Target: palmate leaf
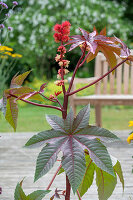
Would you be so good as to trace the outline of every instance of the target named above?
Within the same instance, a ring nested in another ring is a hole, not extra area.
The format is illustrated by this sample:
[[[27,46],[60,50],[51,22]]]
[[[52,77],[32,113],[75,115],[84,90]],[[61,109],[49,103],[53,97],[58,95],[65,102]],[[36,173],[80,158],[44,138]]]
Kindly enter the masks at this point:
[[[47,190],[38,190],[36,191],[35,191],[27,196],[27,200],[42,200],[45,196],[47,194],[51,191]]]
[[[35,93],[34,95],[30,96],[29,95],[29,99],[41,101],[45,101],[44,100],[39,94],[36,94],[34,90],[31,88],[25,86],[23,87],[17,88],[9,89],[5,91],[6,94],[10,94],[8,93],[11,92],[11,94],[16,95],[14,96],[21,97],[23,95],[27,95],[31,93]]]
[[[39,179],[41,176],[46,174],[53,166],[57,159],[57,155],[60,150],[61,147],[66,140],[65,136],[62,140],[62,138],[56,142],[51,144],[47,144],[42,150],[39,155],[37,159],[36,169],[35,176],[35,181]]]
[[[108,130],[103,128],[94,126],[89,126],[89,125],[84,128],[78,131],[78,135],[79,135],[84,138],[87,137],[85,138],[92,139],[98,138],[102,141],[107,143],[108,142],[119,141],[120,139],[114,134]]]
[[[27,200],[26,196],[20,184],[18,183],[15,190],[14,196],[14,200]]]
[[[74,121],[73,126],[73,133],[75,133],[81,129],[87,126],[88,124],[90,113],[90,105],[88,105],[84,107],[78,114]]]
[[[98,167],[110,174],[114,176],[114,172],[111,159],[105,146],[100,142],[96,139],[90,140],[85,137],[78,136],[78,135],[79,134],[75,135],[75,137],[77,140],[78,141],[88,150],[91,158],[95,163]]]
[[[115,172],[115,176],[113,176],[102,170],[96,166],[88,154],[88,151],[86,157],[85,155],[86,161],[86,171],[84,175],[83,179],[78,189],[81,196],[83,196],[87,191],[92,184],[92,182],[94,177],[94,173],[96,170],[96,180],[99,199],[100,200],[106,200],[110,197],[114,190],[117,182],[117,179],[116,174],[118,175],[124,187],[124,181],[122,172],[120,164],[118,160],[112,156],[111,157],[113,165],[113,168],[116,173]]]
[[[6,111],[5,118],[14,129],[15,132],[16,130],[17,123],[18,111],[18,107],[16,101],[15,103],[15,98],[13,97],[11,97],[7,99]]]
[[[86,169],[85,162],[84,153],[83,149],[80,148],[80,144],[73,138],[70,137],[67,141],[63,147],[63,148],[64,155],[62,161],[62,165],[69,179],[70,183],[72,186],[73,192],[75,193],[81,182],[84,174],[85,172],[85,167]]]
[[[91,158],[98,167],[112,175],[115,176],[113,168],[111,159],[106,148],[99,140],[107,141],[111,141],[119,139],[115,135],[106,129],[102,129],[98,127],[88,126],[89,114],[89,106],[85,106],[79,113],[78,115],[74,120],[72,109],[65,120],[61,118],[56,116],[52,116],[48,115],[46,120],[49,122],[53,129],[47,131],[41,132],[34,136],[26,143],[25,147],[35,147],[46,144],[39,155],[37,161],[35,177],[35,181],[45,174],[50,170],[57,158],[57,155],[59,151],[63,152],[62,162],[62,166],[66,173],[68,177],[74,193],[75,193],[81,183],[83,179],[86,167],[84,149],[87,149],[89,153]]]
[[[29,96],[29,100],[30,99],[41,101],[44,101],[44,99],[36,92],[32,89],[28,87],[21,87],[21,86],[25,79],[29,74],[32,71],[28,71],[20,75],[15,75],[11,81],[10,89],[5,90],[4,93],[3,99],[0,100],[0,108],[5,116],[6,119],[13,128],[15,130],[16,130],[17,122],[18,113],[18,109],[16,100],[20,98],[20,96],[22,97],[29,94],[34,93],[34,95]]]
[[[117,177],[115,176],[113,176],[104,171],[97,167],[96,168],[96,182],[98,189],[98,194],[99,200],[107,200],[111,195],[114,190],[117,183]]]
[[[12,78],[10,88],[16,88],[14,87],[18,88],[18,86],[21,86],[24,81],[29,74],[30,74],[31,70],[29,71],[28,71],[24,73],[17,76],[17,74]]]
[[[14,196],[14,200],[42,200],[45,196],[47,194],[51,191],[49,190],[38,190],[33,192],[27,196],[26,195],[23,190],[22,188],[22,184],[20,183],[18,183],[15,190]]]
[[[115,167],[113,167],[115,172],[118,176],[120,180],[121,184],[122,182],[123,192],[124,190],[124,180],[122,171],[121,166],[119,161],[117,159],[117,163],[113,166]]]
[[[95,166],[91,159],[89,155],[87,155],[85,156],[86,162],[86,170],[84,176],[80,185],[78,189],[79,192],[81,197],[87,192],[88,188],[90,188],[91,184],[92,185],[94,177]]]

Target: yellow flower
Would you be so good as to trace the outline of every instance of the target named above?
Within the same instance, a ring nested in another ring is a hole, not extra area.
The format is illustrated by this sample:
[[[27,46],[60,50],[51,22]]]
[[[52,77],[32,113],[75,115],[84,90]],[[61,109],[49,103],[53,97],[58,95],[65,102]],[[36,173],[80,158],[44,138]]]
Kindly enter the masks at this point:
[[[13,57],[17,57],[21,58],[23,56],[20,54],[15,53],[15,54],[10,55]]]
[[[0,46],[0,51],[3,51],[1,52],[6,51],[13,51],[13,49],[7,46]]]
[[[4,52],[4,54],[11,56],[12,56],[12,53],[10,52]]]
[[[128,124],[129,127],[133,126],[133,121],[129,121],[129,126]]]
[[[127,141],[130,145],[131,141],[132,139],[133,141],[133,133],[132,133],[128,136]]]

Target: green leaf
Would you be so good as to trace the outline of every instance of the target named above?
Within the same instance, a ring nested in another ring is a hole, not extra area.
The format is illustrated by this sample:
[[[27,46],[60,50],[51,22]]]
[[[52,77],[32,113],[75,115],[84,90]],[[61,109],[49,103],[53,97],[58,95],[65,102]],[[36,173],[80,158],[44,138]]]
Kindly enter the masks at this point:
[[[63,137],[65,138],[58,140],[58,141],[51,144],[47,144],[42,150],[39,154],[38,158],[37,159],[36,169],[35,176],[35,180],[34,178],[35,182],[37,180],[48,172],[53,166],[57,159],[57,154],[58,154],[60,150],[62,145],[63,145],[67,138]]]
[[[89,139],[93,139],[98,138],[103,141],[106,142],[110,142],[118,140],[120,140],[118,137],[108,130],[106,129],[94,126],[89,126],[85,127],[85,128],[78,131],[78,135],[81,135],[88,138]]]
[[[102,170],[97,167],[96,168],[96,183],[98,188],[98,192],[99,200],[107,200],[112,194],[114,190],[117,183],[117,180],[116,176],[113,176]]]
[[[17,123],[18,111],[18,107],[16,101],[15,103],[15,98],[13,97],[11,97],[7,99],[6,113],[5,117],[6,119],[9,123],[14,129],[15,132],[16,130]]]
[[[86,170],[82,181],[78,189],[78,190],[80,194],[80,196],[83,196],[87,191],[89,187],[90,189],[91,184],[92,185],[94,177],[94,173],[95,169],[94,164],[91,159],[89,155],[87,155],[85,156],[86,162]]]
[[[63,149],[65,149],[64,151],[64,155],[62,161],[62,166],[64,169],[67,175],[71,185],[74,193],[75,193],[79,186],[83,178],[85,171],[86,166],[85,165],[84,151],[83,150],[80,146],[78,142],[71,137],[70,137],[64,145]]]
[[[121,184],[122,182],[123,192],[124,190],[124,180],[122,171],[121,166],[119,161],[117,159],[117,163],[114,165],[113,169],[114,167],[114,170],[118,176],[120,180]]]
[[[90,105],[85,106],[80,112],[79,112],[74,121],[73,128],[73,133],[75,133],[81,129],[86,127],[88,124],[90,113]]]
[[[64,168],[63,170],[62,166],[58,173],[58,175],[59,175],[64,172]]]
[[[25,147],[28,147],[33,148],[38,147],[48,142],[52,141],[56,141],[56,140],[61,138],[64,137],[64,133],[58,132],[60,131],[56,131],[52,129],[50,130],[45,131],[38,133],[38,134],[31,137],[25,145]]]
[[[111,159],[106,148],[101,142],[96,139],[90,140],[87,138],[83,136],[76,134],[74,137],[79,141],[86,147],[89,152],[91,158],[95,163],[98,167],[105,171],[114,176],[114,172]]]
[[[47,121],[54,130],[58,131],[65,132],[64,127],[64,120],[61,118],[55,115],[46,115],[46,119]]]
[[[22,84],[31,71],[32,70],[28,71],[22,74],[17,76],[17,74],[15,75],[11,81],[11,83],[10,88],[14,88],[22,85]]]
[[[18,183],[16,187],[14,196],[14,200],[27,200],[25,193],[24,193],[22,188],[20,184]]]
[[[36,191],[35,191],[27,196],[27,200],[42,200],[45,196],[47,194],[51,191],[49,190],[38,190]]]

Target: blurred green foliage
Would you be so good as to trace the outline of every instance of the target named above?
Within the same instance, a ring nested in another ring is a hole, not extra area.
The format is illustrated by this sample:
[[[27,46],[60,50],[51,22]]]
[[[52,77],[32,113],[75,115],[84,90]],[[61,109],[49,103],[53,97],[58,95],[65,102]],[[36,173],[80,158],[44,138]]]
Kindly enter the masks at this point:
[[[131,44],[132,41],[128,39],[131,38],[133,30],[132,21],[125,17],[125,13],[128,5],[126,1],[123,4],[123,1],[119,2],[115,1],[103,0],[45,0],[33,0],[25,1],[19,0],[19,6],[15,9],[17,13],[9,19],[9,24],[15,29],[10,35],[10,42],[9,44],[23,55],[23,57],[20,61],[20,65],[15,69],[21,71],[25,66],[29,66],[26,68],[34,68],[34,74],[39,77],[43,77],[44,73],[47,78],[55,77],[57,73],[58,67],[54,60],[56,54],[56,50],[58,45],[54,42],[53,33],[53,26],[57,23],[61,23],[62,21],[69,20],[72,25],[71,30],[71,34],[79,34],[78,27],[81,27],[89,31],[93,31],[94,24],[99,31],[104,27],[107,26],[108,37],[114,34],[124,40],[127,44]],[[81,52],[78,48],[71,52],[67,53],[67,59],[71,60],[70,69],[68,70],[72,71],[79,56]],[[89,63],[88,65],[85,65],[84,71],[80,70],[79,76],[88,77],[93,75],[93,64]]]

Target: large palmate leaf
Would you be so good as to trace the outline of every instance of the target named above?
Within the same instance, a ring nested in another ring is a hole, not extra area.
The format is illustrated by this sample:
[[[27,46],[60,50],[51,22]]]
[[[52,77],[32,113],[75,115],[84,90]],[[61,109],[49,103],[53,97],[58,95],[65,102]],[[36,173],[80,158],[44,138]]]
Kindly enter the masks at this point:
[[[67,141],[63,147],[64,156],[63,157],[62,161],[62,165],[69,179],[70,183],[72,186],[74,192],[76,192],[76,191],[82,180],[83,176],[85,172],[85,163],[84,152],[80,146],[80,145],[74,138],[70,137]]]
[[[15,190],[14,196],[14,200],[42,200],[45,196],[47,194],[51,191],[49,190],[38,190],[33,192],[27,196],[24,192],[22,188],[22,184],[20,183],[18,183]]]
[[[90,155],[86,151],[85,149],[85,153],[88,154],[85,156],[86,160],[86,170],[82,181],[78,189],[81,196],[83,196],[87,191],[92,184],[94,177],[94,173],[96,170],[96,180],[97,188],[98,192],[99,200],[106,200],[110,197],[114,190],[117,182],[117,179],[116,174],[118,175],[124,187],[124,181],[122,172],[121,167],[121,166],[118,160],[112,156],[111,157],[113,165],[113,168],[116,173],[115,172],[115,176],[113,176],[104,171],[96,166],[90,157]]]
[[[66,140],[65,136],[62,140],[62,138],[60,139],[56,142],[51,144],[48,144],[43,148],[38,157],[37,162],[36,170],[35,175],[35,181],[40,178],[40,177],[48,172],[53,166],[57,159],[57,155],[60,150],[60,149],[62,145]]]
[[[72,109],[65,120],[59,117],[52,115],[47,115],[47,120],[53,129],[47,131],[41,132],[31,138],[25,145],[27,147],[35,147],[46,144],[43,148],[37,159],[36,171],[35,176],[35,180],[39,179],[42,176],[48,172],[56,161],[58,152],[61,151],[63,152],[62,162],[62,166],[64,169],[68,177],[74,193],[76,192],[82,181],[85,173],[86,168],[86,164],[84,150],[87,149],[89,153],[91,158],[97,166],[101,169],[114,176],[115,176],[113,168],[111,159],[105,146],[101,142],[100,140],[107,141],[111,141],[118,140],[118,137],[109,131],[101,128],[88,125],[89,115],[89,106],[85,106],[79,113],[74,120]]]

